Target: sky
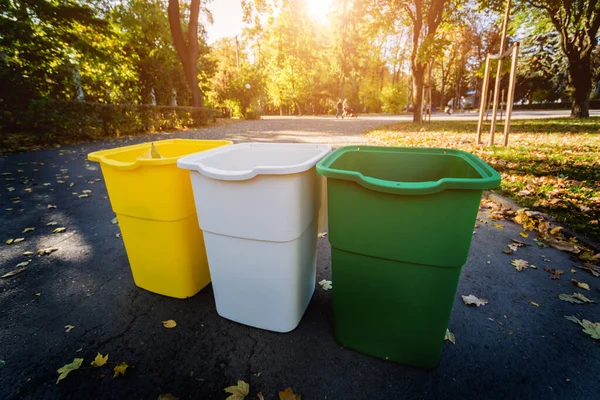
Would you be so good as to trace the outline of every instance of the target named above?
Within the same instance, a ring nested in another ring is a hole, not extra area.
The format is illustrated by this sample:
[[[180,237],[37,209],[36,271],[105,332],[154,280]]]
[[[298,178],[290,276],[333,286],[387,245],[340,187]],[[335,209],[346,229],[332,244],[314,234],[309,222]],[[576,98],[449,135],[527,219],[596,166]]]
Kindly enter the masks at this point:
[[[211,44],[221,38],[234,36],[240,33],[244,25],[242,22],[242,9],[240,4],[240,0],[214,0],[206,7],[212,12],[214,23],[211,25],[204,21],[208,36],[208,43]]]
[[[214,0],[208,4],[208,9],[213,13],[214,24],[210,25],[205,20],[201,21],[205,24],[208,36],[208,44],[212,44],[217,40],[224,37],[231,37],[240,34],[244,25],[242,21],[242,9],[240,4],[240,0]],[[304,0],[307,4],[307,9],[310,16],[318,21],[326,23],[327,13],[332,0]]]

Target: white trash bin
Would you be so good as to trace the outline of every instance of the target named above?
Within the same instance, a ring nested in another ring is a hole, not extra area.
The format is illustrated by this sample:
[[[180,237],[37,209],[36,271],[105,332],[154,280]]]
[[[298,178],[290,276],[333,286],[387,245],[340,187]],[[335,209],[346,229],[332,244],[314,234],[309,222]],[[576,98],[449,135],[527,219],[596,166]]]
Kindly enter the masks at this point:
[[[322,182],[315,169],[317,162],[331,151],[330,145],[264,143],[247,143],[228,146],[180,158],[177,165],[190,171],[200,229],[203,233],[217,310],[220,316],[250,326],[278,332],[290,332],[298,325],[314,292],[316,277],[316,250]]]

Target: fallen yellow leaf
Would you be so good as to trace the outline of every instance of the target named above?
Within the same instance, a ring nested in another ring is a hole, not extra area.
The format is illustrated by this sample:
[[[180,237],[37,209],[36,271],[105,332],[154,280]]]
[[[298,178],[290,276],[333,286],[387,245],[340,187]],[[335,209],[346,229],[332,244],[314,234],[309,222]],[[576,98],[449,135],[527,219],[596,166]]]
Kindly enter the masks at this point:
[[[32,231],[36,230],[35,229],[34,227],[27,227],[29,228],[25,228],[22,232],[22,233],[26,233]]]
[[[37,250],[36,254],[40,256],[44,255],[48,255],[58,250],[58,248],[47,248],[43,249]]]
[[[67,364],[57,370],[57,373],[59,373],[59,377],[57,379],[56,384],[57,384],[62,380],[67,377],[69,373],[75,370],[79,369],[82,364],[83,360],[83,358],[74,358],[73,362],[69,364]]]
[[[257,393],[257,398],[260,400],[265,400],[264,395],[263,396],[262,392],[258,392],[260,393]]]
[[[179,400],[179,397],[177,397],[171,394],[172,393],[167,393],[165,394],[161,394],[159,395],[157,400]]]
[[[76,327],[72,325],[67,325],[63,328],[65,328],[65,332],[68,333],[73,329]]]
[[[279,399],[282,400],[301,400],[301,395],[297,394],[294,393],[291,388],[287,387],[284,391],[280,392],[279,393]]]
[[[26,266],[22,268],[20,268],[16,269],[4,274],[5,275],[0,276],[0,278],[8,278],[23,272],[27,270]]]
[[[504,229],[504,225],[502,225],[498,223],[494,222],[493,225],[496,228],[500,229]]]
[[[24,251],[22,255],[27,256],[34,255],[34,252],[28,251]]]
[[[104,356],[100,355],[102,354],[98,352],[96,357],[95,357],[94,361],[93,361],[89,364],[94,367],[101,367],[107,363],[109,354],[107,354]]]
[[[16,238],[18,239],[14,239],[13,243],[16,243],[14,244],[22,242],[26,239],[24,238]]]
[[[120,364],[116,366],[115,365],[113,378],[115,378],[120,375],[123,377],[128,367],[127,363],[125,362],[124,362]]]
[[[521,231],[520,234],[520,236],[524,237],[522,238],[527,238],[529,237],[528,233],[524,232],[526,231]]]
[[[232,394],[225,399],[227,400],[244,400],[249,393],[249,384],[241,380],[238,380],[237,385],[228,387],[223,390],[227,393]]]
[[[14,242],[14,238],[13,240],[12,238],[7,240],[4,242],[8,245],[12,244]]]
[[[165,320],[167,321],[162,321],[163,326],[170,329],[176,327],[176,321],[172,320]]]
[[[443,340],[447,340],[449,341],[453,344],[455,345],[456,343],[455,337],[454,333],[453,333],[448,329],[446,330],[445,339]]]
[[[530,304],[535,305],[533,306],[539,307],[539,304],[535,302],[531,301],[530,300]]]
[[[45,225],[47,226],[53,226],[57,225],[57,222],[50,222]]]
[[[519,259],[515,259],[511,261],[511,263],[515,268],[519,272],[528,267],[529,265],[528,261],[523,260]]]
[[[587,290],[590,290],[590,288],[588,284],[583,282],[580,282],[574,279],[571,279],[571,282],[580,288]]]
[[[56,228],[51,232],[54,233],[61,233],[65,231],[67,229],[63,227],[58,227],[60,228]]]

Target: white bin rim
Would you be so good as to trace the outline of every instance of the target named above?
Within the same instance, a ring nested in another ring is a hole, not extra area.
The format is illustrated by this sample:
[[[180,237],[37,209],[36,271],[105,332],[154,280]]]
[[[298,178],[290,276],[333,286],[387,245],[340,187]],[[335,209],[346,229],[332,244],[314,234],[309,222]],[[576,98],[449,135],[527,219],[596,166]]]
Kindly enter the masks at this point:
[[[326,155],[333,149],[330,145],[322,144],[287,143],[242,143],[217,148],[183,157],[178,160],[177,164],[179,168],[196,171],[207,177],[220,180],[237,181],[251,179],[258,175],[283,175],[303,172],[312,168]]]

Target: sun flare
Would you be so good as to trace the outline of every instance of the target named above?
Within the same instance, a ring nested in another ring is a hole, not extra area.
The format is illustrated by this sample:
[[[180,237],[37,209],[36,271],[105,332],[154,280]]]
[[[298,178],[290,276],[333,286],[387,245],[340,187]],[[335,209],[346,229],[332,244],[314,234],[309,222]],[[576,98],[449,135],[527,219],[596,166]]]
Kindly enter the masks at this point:
[[[307,7],[307,11],[310,16],[314,19],[318,21],[323,23],[328,21],[328,15],[330,12],[330,8],[333,0],[305,0]]]

